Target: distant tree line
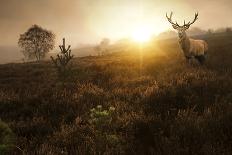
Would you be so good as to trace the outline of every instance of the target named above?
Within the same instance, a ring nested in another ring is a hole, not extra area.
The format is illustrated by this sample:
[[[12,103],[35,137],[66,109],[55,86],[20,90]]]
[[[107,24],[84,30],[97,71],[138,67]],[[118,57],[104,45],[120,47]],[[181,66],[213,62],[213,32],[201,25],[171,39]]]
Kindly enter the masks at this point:
[[[55,41],[55,34],[51,31],[45,29],[40,26],[36,25],[32,25],[26,32],[20,35],[18,42],[19,47],[22,49],[21,51],[27,60],[34,60],[39,61],[45,58],[46,54],[50,51],[54,49]],[[215,29],[210,29],[206,30],[196,27],[194,27],[188,31],[188,35],[197,35],[208,34],[208,35],[216,33],[228,33],[232,34],[232,27],[228,27]],[[109,52],[110,39],[108,38],[103,38],[99,44],[94,47],[94,51],[96,52],[98,56],[107,55]],[[157,38],[161,39],[165,39],[169,38],[176,37],[176,32],[174,31],[168,31],[161,33]]]
[[[54,49],[55,41],[55,34],[51,31],[45,29],[40,26],[36,25],[32,25],[26,32],[20,35],[18,42],[18,44],[21,49],[21,51],[26,59],[27,60],[34,60],[39,61],[45,58],[45,57],[49,52],[50,51]],[[106,55],[109,53],[109,49],[108,48],[110,44],[110,39],[108,38],[103,38],[100,43],[96,46],[95,45],[94,49],[98,56],[105,55]]]
[[[232,27],[223,27],[225,28],[220,28],[213,30],[214,29],[210,29],[207,31],[209,34],[218,33],[232,33]]]
[[[98,56],[107,55],[109,53],[109,49],[108,48],[110,44],[110,39],[108,38],[103,38],[99,45],[95,46],[95,48],[94,48],[98,55]]]
[[[206,30],[196,27],[194,27],[192,28],[187,31],[188,35],[192,36],[197,35],[201,35],[208,34],[208,35],[216,33],[225,33],[232,34],[232,27],[227,27],[215,29],[210,29]],[[172,30],[168,30],[168,31],[163,32],[159,34],[158,38],[161,39],[165,39],[177,37],[176,32]]]

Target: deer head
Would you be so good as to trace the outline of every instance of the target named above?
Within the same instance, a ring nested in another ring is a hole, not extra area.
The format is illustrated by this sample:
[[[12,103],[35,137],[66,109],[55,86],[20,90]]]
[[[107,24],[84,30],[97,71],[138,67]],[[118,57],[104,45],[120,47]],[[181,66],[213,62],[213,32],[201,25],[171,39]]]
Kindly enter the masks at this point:
[[[198,18],[198,13],[195,13],[195,15],[194,20],[187,23],[184,21],[184,25],[180,26],[176,21],[175,24],[172,20],[173,13],[172,11],[169,17],[166,12],[166,17],[168,21],[172,24],[172,27],[178,31],[179,38],[183,38],[185,36],[185,32],[194,22],[195,24],[195,22]]]

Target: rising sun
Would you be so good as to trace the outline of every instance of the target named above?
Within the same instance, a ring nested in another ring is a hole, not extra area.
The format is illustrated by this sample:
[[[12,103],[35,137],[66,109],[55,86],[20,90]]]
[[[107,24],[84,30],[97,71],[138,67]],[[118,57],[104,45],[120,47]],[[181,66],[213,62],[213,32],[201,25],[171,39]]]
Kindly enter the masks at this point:
[[[152,34],[151,29],[147,28],[149,27],[142,26],[137,28],[133,31],[132,36],[132,37],[134,41],[143,43],[144,42],[148,42],[150,39]]]

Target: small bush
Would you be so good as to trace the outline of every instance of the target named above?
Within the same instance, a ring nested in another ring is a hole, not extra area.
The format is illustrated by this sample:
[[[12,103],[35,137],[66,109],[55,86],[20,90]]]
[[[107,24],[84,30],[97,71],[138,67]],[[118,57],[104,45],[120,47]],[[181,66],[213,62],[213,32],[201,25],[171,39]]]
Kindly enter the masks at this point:
[[[112,155],[112,151],[116,154],[120,152],[120,150],[122,143],[122,139],[116,134],[116,130],[112,126],[114,118],[114,114],[115,108],[113,107],[109,107],[109,109],[103,110],[103,106],[99,105],[95,108],[91,109],[90,114],[90,118],[89,122],[94,126],[95,132],[95,141],[97,152],[102,153],[110,151]]]
[[[0,120],[0,154],[4,154],[8,152],[13,148],[14,140],[14,135],[10,128],[9,128],[7,124]]]
[[[64,80],[69,76],[71,71],[70,72],[70,68],[68,68],[68,65],[70,61],[70,60],[75,56],[71,55],[71,51],[70,46],[71,48],[70,44],[66,50],[65,43],[65,38],[63,38],[63,45],[59,45],[61,52],[60,54],[57,54],[57,58],[54,58],[51,56],[52,61],[56,68],[58,73],[59,78],[63,80]]]

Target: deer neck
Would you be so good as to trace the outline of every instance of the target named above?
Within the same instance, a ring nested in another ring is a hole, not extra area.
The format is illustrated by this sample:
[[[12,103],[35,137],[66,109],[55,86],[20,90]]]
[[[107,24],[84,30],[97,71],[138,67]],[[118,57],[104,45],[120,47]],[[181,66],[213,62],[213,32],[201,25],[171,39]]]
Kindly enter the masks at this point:
[[[186,33],[184,31],[184,33],[183,37],[179,38],[179,43],[182,49],[186,56],[189,52],[190,44],[190,40]]]

